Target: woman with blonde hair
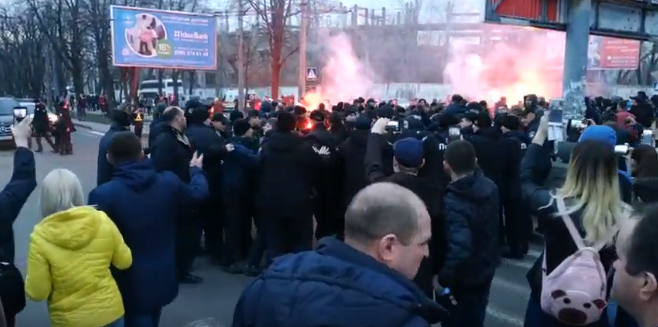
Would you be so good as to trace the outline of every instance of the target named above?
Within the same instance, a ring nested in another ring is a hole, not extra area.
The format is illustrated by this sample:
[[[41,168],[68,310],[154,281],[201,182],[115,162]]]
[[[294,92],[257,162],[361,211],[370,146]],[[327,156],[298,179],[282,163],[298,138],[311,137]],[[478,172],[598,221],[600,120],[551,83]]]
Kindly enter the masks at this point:
[[[48,300],[48,306],[52,327],[101,327],[106,326],[123,327],[124,308],[121,295],[110,270],[111,265],[122,270],[130,267],[132,263],[131,253],[118,229],[105,213],[85,204],[82,187],[76,175],[67,169],[57,169],[52,171],[44,178],[40,198],[40,209],[43,220],[35,226],[30,238],[25,289],[29,298],[36,301]]]
[[[541,175],[541,168],[551,164],[550,153],[542,146],[548,135],[548,113],[541,118],[540,126],[522,161],[521,168],[522,189],[524,202],[528,203],[532,213],[544,226],[545,251],[527,274],[531,290],[531,294],[526,312],[525,327],[556,327],[569,326],[542,310],[540,303],[543,276],[542,263],[545,255],[546,267],[545,275],[549,274],[567,258],[579,250],[561,216],[566,215],[570,218],[586,245],[599,249],[599,256],[606,272],[610,271],[612,264],[617,258],[613,243],[621,223],[631,215],[631,207],[622,200],[620,185],[628,185],[629,176],[619,173],[614,147],[616,143],[616,133],[610,126],[590,126],[581,135],[579,142],[574,148],[569,162],[564,185],[556,190],[550,190],[540,186],[544,181],[537,177]],[[608,326],[606,315],[602,315],[600,320],[585,326],[590,327]],[[566,204],[562,213],[558,209],[558,202]]]

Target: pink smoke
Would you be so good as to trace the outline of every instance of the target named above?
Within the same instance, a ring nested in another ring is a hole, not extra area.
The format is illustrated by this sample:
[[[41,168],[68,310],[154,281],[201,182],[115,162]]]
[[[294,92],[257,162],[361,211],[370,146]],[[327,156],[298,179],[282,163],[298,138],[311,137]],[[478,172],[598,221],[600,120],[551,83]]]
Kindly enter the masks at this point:
[[[548,98],[559,97],[561,92],[562,66],[560,61],[563,56],[564,50],[563,37],[561,42],[554,40],[548,42],[546,33],[515,27],[495,26],[506,35],[514,35],[519,40],[497,42],[490,45],[478,46],[480,54],[474,53],[465,47],[456,46],[451,49],[451,58],[446,67],[444,76],[446,80],[452,87],[453,93],[462,95],[474,100],[484,99],[491,103],[495,103],[503,96],[507,97],[508,105],[512,105],[522,100],[524,95],[535,94]]]

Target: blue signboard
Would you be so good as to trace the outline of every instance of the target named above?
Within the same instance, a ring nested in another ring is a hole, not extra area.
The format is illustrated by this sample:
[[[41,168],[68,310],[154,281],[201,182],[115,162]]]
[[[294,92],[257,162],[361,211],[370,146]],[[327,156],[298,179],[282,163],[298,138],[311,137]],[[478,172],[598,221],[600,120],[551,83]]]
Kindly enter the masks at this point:
[[[217,30],[216,19],[211,15],[120,6],[111,6],[113,65],[118,66],[175,69],[209,70],[217,70]]]

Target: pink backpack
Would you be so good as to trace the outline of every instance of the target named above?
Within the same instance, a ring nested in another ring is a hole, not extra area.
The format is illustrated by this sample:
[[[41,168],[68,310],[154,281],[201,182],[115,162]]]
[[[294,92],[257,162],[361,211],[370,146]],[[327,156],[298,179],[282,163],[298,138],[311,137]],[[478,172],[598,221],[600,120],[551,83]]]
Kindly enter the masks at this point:
[[[542,267],[543,284],[541,295],[541,304],[542,310],[556,318],[561,322],[569,325],[580,326],[590,324],[599,320],[606,305],[606,274],[599,256],[600,249],[604,247],[605,243],[599,246],[589,247],[585,246],[584,242],[572,220],[568,215],[564,214],[561,217],[578,249],[575,253],[568,257],[549,274],[546,274],[546,247],[544,253]],[[559,213],[567,211],[564,199],[556,199]]]

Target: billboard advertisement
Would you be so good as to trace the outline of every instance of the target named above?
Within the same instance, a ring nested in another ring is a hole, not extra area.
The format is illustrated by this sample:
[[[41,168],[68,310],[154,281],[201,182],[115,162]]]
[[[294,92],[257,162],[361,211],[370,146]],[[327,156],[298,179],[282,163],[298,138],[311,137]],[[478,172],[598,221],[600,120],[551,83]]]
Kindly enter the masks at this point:
[[[639,41],[616,38],[596,36],[590,36],[588,52],[588,69],[595,70],[633,70],[637,69],[640,61],[641,45]]]
[[[112,38],[113,62],[115,66],[154,68],[202,70],[217,70],[217,32],[216,19],[211,15],[120,6],[111,6]]]

